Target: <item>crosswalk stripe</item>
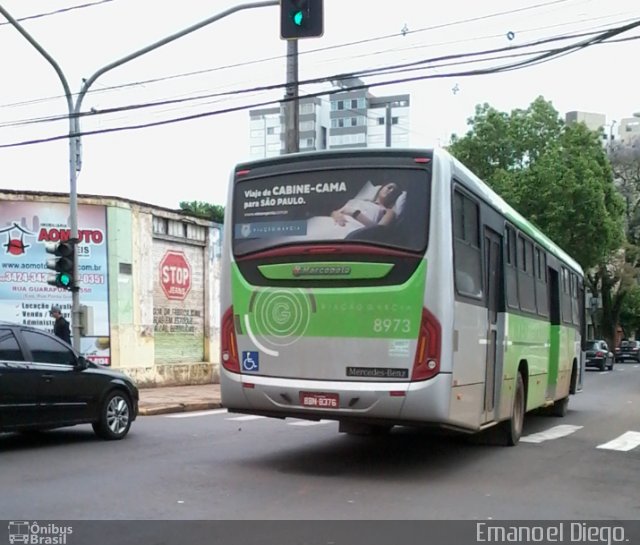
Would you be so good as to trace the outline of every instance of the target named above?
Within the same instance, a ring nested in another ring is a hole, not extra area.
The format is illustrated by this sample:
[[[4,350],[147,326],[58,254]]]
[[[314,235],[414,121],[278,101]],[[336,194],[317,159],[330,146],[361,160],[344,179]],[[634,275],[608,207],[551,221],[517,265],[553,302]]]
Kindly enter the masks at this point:
[[[527,436],[521,437],[520,441],[527,443],[540,443],[549,440],[557,439],[571,434],[582,428],[584,426],[564,425],[559,425],[538,433],[532,434]]]
[[[596,448],[601,449],[624,451],[629,451],[639,446],[640,444],[640,432],[633,431],[629,431],[606,443],[597,446]]]
[[[311,421],[306,420],[302,420],[300,421],[290,422],[287,424],[294,426],[312,426],[332,423],[333,421],[329,420]]]
[[[197,411],[182,413],[171,414],[163,415],[167,418],[188,418],[204,416],[227,413],[227,409],[214,409],[212,410],[201,411]]]
[[[247,416],[243,416],[228,418],[225,420],[232,421],[248,421],[262,419],[266,418],[267,417],[256,415],[245,415]]]

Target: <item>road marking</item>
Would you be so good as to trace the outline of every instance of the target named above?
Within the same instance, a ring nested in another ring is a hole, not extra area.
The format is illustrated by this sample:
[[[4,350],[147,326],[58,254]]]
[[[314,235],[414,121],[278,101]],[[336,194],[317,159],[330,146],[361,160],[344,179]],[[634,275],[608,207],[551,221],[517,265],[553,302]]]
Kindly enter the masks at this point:
[[[163,415],[167,418],[188,418],[204,416],[227,413],[227,409],[212,409],[214,410],[197,411],[182,413]]]
[[[640,367],[640,365],[634,365],[634,368],[636,368]]]
[[[288,423],[289,425],[296,426],[312,426],[332,423],[334,421],[328,420],[313,421],[305,420],[299,420],[301,421],[289,422]]]
[[[526,436],[522,437],[519,441],[529,443],[540,443],[549,440],[557,439],[571,434],[582,428],[584,426],[564,425],[559,425],[544,431]]]
[[[247,416],[243,416],[228,418],[225,420],[234,421],[248,421],[261,419],[265,419],[267,417],[256,415],[245,415]]]
[[[599,445],[595,448],[602,449],[624,451],[629,451],[639,446],[640,444],[640,432],[632,431],[628,431],[615,439],[604,444]]]

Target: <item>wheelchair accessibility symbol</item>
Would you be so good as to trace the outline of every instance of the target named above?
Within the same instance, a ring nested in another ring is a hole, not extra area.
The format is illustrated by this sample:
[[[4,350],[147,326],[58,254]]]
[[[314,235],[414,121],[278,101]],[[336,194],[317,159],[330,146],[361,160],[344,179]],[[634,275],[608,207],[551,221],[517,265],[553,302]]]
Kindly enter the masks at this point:
[[[257,372],[259,371],[259,351],[242,351],[242,371]]]

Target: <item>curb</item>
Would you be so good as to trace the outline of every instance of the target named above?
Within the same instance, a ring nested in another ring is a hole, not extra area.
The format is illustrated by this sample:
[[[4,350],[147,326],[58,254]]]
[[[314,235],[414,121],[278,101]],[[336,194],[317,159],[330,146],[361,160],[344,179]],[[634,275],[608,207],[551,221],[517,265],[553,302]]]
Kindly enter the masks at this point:
[[[175,413],[190,412],[222,408],[221,402],[194,402],[192,403],[162,404],[158,406],[144,407],[139,407],[138,416],[148,416]]]

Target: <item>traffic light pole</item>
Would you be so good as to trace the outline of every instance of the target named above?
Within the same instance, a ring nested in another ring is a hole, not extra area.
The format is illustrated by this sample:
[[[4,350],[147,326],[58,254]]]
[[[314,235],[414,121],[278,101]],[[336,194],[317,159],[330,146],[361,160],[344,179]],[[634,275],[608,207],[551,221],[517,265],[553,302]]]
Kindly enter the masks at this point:
[[[70,194],[70,213],[69,218],[70,238],[78,240],[78,232],[77,175],[81,167],[81,140],[80,125],[81,107],[83,99],[92,84],[103,74],[126,63],[232,14],[242,10],[279,5],[280,0],[265,0],[256,2],[245,3],[228,9],[154,43],[101,68],[90,77],[84,81],[74,103],[73,96],[66,78],[60,67],[56,62],[32,36],[0,5],[0,12],[7,20],[52,66],[59,78],[64,89],[68,109],[69,133],[70,176],[69,184]],[[81,325],[80,320],[80,303],[78,281],[78,274],[77,245],[74,245],[75,256],[73,273],[74,283],[72,294],[72,323],[73,347],[80,352]],[[296,49],[296,82],[297,80],[297,47]]]
[[[286,154],[299,152],[299,121],[298,78],[298,41],[290,38],[287,42],[287,60],[286,87],[284,108],[285,118],[285,150]]]

